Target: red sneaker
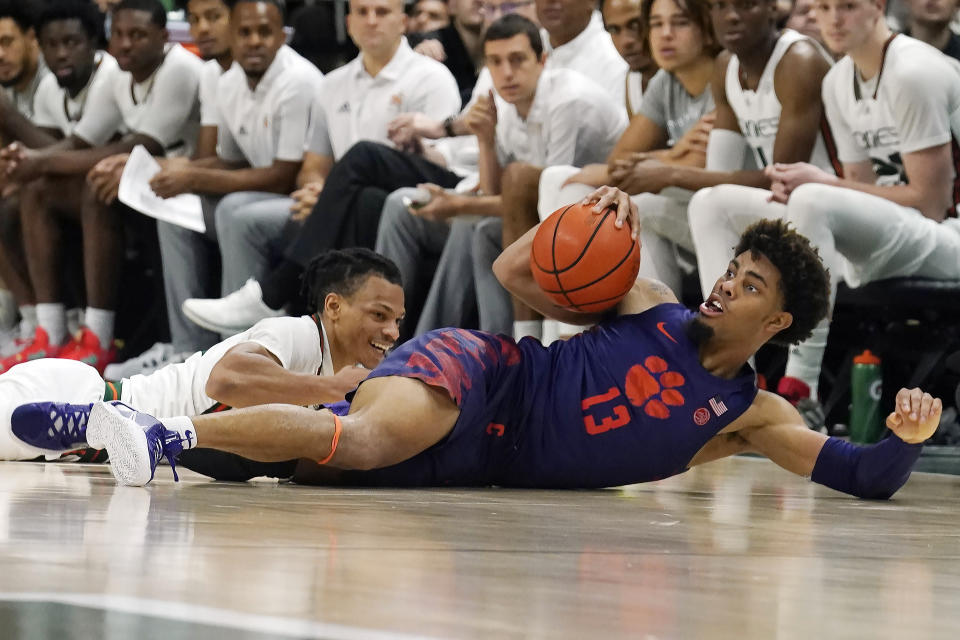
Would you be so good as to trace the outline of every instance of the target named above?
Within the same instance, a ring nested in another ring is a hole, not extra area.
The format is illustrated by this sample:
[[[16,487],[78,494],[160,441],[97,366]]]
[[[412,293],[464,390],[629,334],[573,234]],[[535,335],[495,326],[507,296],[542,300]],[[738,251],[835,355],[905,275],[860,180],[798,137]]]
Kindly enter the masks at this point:
[[[114,347],[107,350],[101,348],[99,337],[87,327],[82,327],[80,332],[66,345],[62,349],[59,355],[60,358],[69,359],[80,361],[95,367],[102,376],[105,366],[114,361],[116,355]]]
[[[23,362],[44,358],[56,357],[60,354],[62,347],[50,344],[48,333],[43,328],[38,326],[35,331],[33,339],[26,344],[20,351],[6,358],[0,360],[0,373],[7,371],[12,367]]]
[[[777,394],[787,399],[791,404],[796,405],[801,400],[810,398],[811,392],[810,387],[800,379],[784,376],[779,381],[776,389]]]

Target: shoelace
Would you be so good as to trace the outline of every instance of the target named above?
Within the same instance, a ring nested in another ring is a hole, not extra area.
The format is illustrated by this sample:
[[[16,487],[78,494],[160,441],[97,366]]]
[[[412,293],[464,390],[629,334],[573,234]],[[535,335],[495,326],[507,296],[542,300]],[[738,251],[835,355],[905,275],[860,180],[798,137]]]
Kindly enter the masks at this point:
[[[175,481],[178,482],[179,480],[176,468],[175,458],[183,449],[182,443],[183,439],[175,432],[162,427],[162,440],[157,438],[156,443],[161,447],[160,454],[166,457],[170,465]],[[155,452],[154,457],[155,461],[159,463],[160,455]]]
[[[58,437],[65,446],[72,446],[78,442],[84,442],[86,438],[85,434],[87,421],[92,404],[85,405],[65,411],[63,405],[55,404],[51,406],[49,417],[52,423],[48,430],[48,434],[51,438]],[[68,437],[69,441],[62,440],[64,435]],[[73,407],[77,405],[67,405]]]

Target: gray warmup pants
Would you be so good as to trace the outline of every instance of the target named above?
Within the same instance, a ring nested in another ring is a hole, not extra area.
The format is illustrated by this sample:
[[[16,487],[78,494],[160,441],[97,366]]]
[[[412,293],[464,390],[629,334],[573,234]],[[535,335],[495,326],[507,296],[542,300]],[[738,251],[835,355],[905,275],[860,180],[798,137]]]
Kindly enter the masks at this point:
[[[281,240],[284,226],[289,217],[290,198],[276,194],[259,192],[237,192],[221,198],[202,197],[207,232],[202,234],[164,222],[158,223],[158,233],[163,265],[165,291],[172,342],[177,352],[191,352],[208,348],[222,339],[219,335],[201,328],[185,317],[180,309],[187,298],[216,298],[240,289],[248,278],[261,278],[270,267],[270,256],[276,254],[276,246]],[[222,277],[218,286],[212,275],[218,254],[222,261]]]

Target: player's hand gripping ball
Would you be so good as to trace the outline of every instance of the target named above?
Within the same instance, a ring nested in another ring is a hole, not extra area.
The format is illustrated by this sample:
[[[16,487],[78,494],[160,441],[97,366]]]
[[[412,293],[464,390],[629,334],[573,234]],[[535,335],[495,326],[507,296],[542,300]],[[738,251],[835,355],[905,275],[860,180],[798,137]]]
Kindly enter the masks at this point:
[[[616,229],[617,210],[611,206],[599,213],[593,212],[593,204],[576,203],[560,208],[542,222],[534,238],[530,259],[530,265],[535,280],[540,287],[559,307],[576,312],[589,313],[601,312],[613,307],[629,292],[636,280],[640,264],[640,245],[632,236],[629,224]]]

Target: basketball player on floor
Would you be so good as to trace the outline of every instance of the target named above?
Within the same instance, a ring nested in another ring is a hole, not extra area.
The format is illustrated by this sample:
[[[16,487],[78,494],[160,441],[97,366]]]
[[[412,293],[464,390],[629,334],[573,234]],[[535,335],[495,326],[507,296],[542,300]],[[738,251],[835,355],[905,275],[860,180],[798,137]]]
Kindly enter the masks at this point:
[[[54,416],[62,420],[54,442],[27,439],[26,445],[11,435],[11,415],[19,404],[42,399],[72,402],[85,407],[104,398],[115,398],[163,416],[206,413],[270,402],[309,406],[340,400],[377,366],[396,339],[404,305],[399,273],[394,263],[364,248],[327,252],[313,261],[305,279],[314,316],[265,319],[247,330],[177,364],[171,364],[150,375],[136,375],[117,383],[105,382],[93,367],[72,360],[44,359],[19,364],[0,377],[0,459],[30,459],[54,450],[72,450],[88,446],[83,436],[85,411]],[[206,462],[196,458],[182,461],[191,469]]]
[[[144,485],[152,479],[157,462],[165,454],[171,461],[187,447],[209,447],[266,462],[307,458],[327,467],[326,482],[398,486],[491,485],[550,488],[611,486],[654,480],[680,473],[693,466],[743,451],[761,452],[785,468],[833,488],[863,497],[888,498],[905,482],[925,440],[938,425],[942,402],[918,390],[901,390],[887,425],[896,433],[875,445],[862,448],[808,429],[795,409],[784,398],[758,390],[747,358],[771,338],[791,343],[803,338],[826,312],[829,276],[807,241],[779,221],[763,221],[747,230],[709,298],[694,313],[683,308],[666,286],[641,278],[612,315],[591,330],[547,348],[531,338],[516,342],[506,337],[458,329],[438,330],[407,342],[385,360],[347,401],[320,411],[276,405],[159,421],[119,403],[98,403],[91,412],[87,436],[91,443],[108,447],[114,474],[122,484]],[[555,306],[535,284],[528,264],[534,230],[505,251],[495,266],[499,278],[516,295],[545,314],[567,320],[583,320]],[[606,186],[591,195],[598,212],[611,204],[636,229],[638,212],[626,193]],[[33,431],[44,434],[51,426],[45,412],[34,412]]]
[[[689,218],[701,273],[722,268],[727,259],[721,247],[729,246],[750,223],[761,218],[785,217],[818,248],[825,264],[831,268],[831,307],[841,275],[854,287],[879,279],[906,276],[951,279],[960,278],[960,228],[956,219],[958,136],[960,132],[960,64],[920,41],[890,32],[884,20],[884,0],[822,0],[818,6],[818,21],[829,48],[846,54],[825,77],[822,90],[825,112],[837,146],[843,179],[807,163],[776,164],[767,169],[774,186],[771,191],[726,185],[699,192],[690,203]],[[801,381],[794,385],[795,398],[807,387],[814,399],[829,326],[826,318],[806,341],[791,349],[786,374]]]

